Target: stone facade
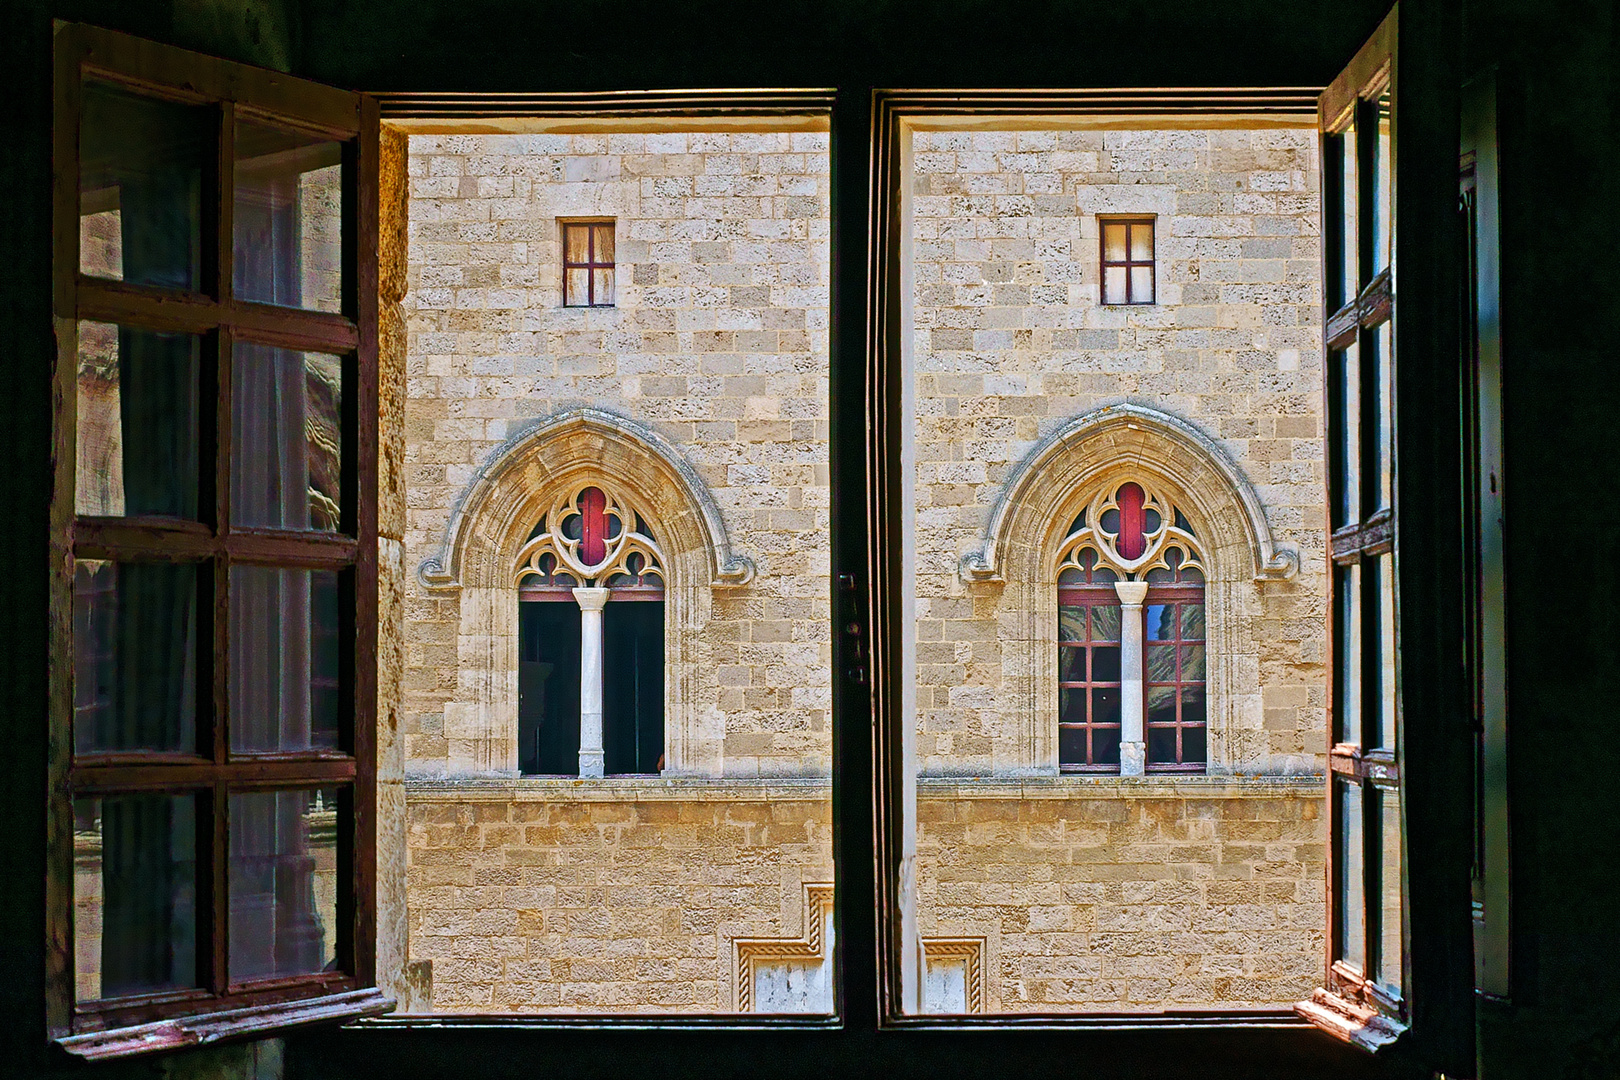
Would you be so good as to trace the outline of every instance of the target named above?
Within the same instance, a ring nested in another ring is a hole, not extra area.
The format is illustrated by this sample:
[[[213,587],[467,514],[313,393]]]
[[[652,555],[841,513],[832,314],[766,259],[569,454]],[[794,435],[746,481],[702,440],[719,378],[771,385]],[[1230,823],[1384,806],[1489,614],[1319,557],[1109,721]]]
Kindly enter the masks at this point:
[[[831,869],[827,416],[828,182],[824,131],[417,136],[410,138],[408,385],[405,414],[403,749],[411,1008],[446,1012],[681,1011],[823,1007],[819,899]],[[1308,129],[918,131],[908,208],[916,415],[919,768],[918,907],[932,1006],[997,1012],[1284,1005],[1309,992],[1321,963],[1325,667],[1316,165]],[[1130,779],[1057,775],[1054,546],[1078,502],[1135,468],[1184,504],[1209,560],[1211,775]],[[557,488],[594,475],[629,493],[672,552],[666,621],[666,767],[660,777],[579,781],[516,776],[516,553]],[[1100,307],[1097,214],[1155,214],[1159,303],[1133,308]],[[561,220],[613,218],[618,260],[615,308],[561,308]]]

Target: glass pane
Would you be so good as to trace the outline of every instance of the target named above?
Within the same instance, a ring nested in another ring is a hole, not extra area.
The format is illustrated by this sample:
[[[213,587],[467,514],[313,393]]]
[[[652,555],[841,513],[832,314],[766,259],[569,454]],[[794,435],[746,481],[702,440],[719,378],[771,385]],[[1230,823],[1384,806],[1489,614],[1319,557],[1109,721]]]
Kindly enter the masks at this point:
[[[1130,267],[1130,303],[1145,304],[1154,302],[1154,271],[1152,267]]]
[[[1146,714],[1148,724],[1174,723],[1177,719],[1177,694],[1174,686],[1149,686],[1145,691]]]
[[[1130,225],[1130,260],[1135,261],[1151,261],[1153,257],[1153,247],[1154,225],[1149,222],[1138,222]]]
[[[1366,906],[1364,868],[1364,825],[1362,791],[1358,783],[1334,777],[1338,800],[1338,818],[1335,834],[1337,930],[1339,946],[1335,957],[1359,972],[1365,970],[1366,936]]]
[[[1371,792],[1373,803],[1372,821],[1378,832],[1374,847],[1379,859],[1378,873],[1377,922],[1378,929],[1377,960],[1373,978],[1397,995],[1401,993],[1403,982],[1403,912],[1401,804],[1400,791],[1396,788],[1372,787]]]
[[[1359,352],[1358,344],[1352,343],[1347,349],[1331,354],[1329,362],[1329,463],[1331,492],[1332,522],[1334,529],[1359,520],[1361,463],[1358,458],[1361,415]]]
[[[86,275],[172,289],[202,290],[203,219],[201,211],[205,166],[212,160],[216,128],[213,108],[145,98],[95,79],[84,81],[80,136],[80,271]]]
[[[1126,262],[1128,249],[1126,237],[1127,227],[1125,223],[1104,223],[1102,229],[1103,260],[1110,262]]]
[[[195,520],[198,515],[199,442],[200,438],[199,378],[202,339],[196,335],[163,333],[82,320],[78,325],[75,513],[88,516],[161,516]]]
[[[1176,623],[1176,607],[1172,604],[1146,604],[1144,608],[1145,636],[1148,641],[1175,641]]]
[[[1059,758],[1060,766],[1088,765],[1086,731],[1082,728],[1064,727],[1059,730]],[[1083,715],[1083,704],[1084,690],[1063,690],[1061,707],[1064,717],[1072,715],[1076,708],[1076,701],[1080,701]]]
[[[593,306],[613,306],[615,302],[615,269],[599,269],[592,271],[592,300]]]
[[[233,214],[233,290],[237,299],[336,313],[341,310],[343,288],[342,249],[343,188],[342,143],[238,119],[235,128],[235,168]]]
[[[1121,666],[1120,651],[1118,647],[1097,645],[1091,649],[1091,682],[1118,682],[1121,678]]]
[[[568,224],[564,226],[565,249],[564,258],[568,264],[586,264],[590,262],[591,246],[591,227],[586,224]]]
[[[137,563],[79,560],[75,567],[74,612],[74,742],[76,754],[128,751],[195,752],[196,746],[197,645],[200,638],[197,597],[198,567],[186,564]]]
[[[1359,185],[1357,134],[1354,120],[1341,136],[1343,146],[1341,180],[1344,201],[1340,220],[1342,261],[1341,270],[1344,287],[1343,303],[1347,303],[1358,295],[1362,286],[1359,264],[1358,244],[1360,236],[1357,217]]]
[[[1203,645],[1183,645],[1181,649],[1181,662],[1179,678],[1184,682],[1205,680],[1205,653]]]
[[[1363,629],[1363,694],[1366,731],[1364,737],[1366,747],[1395,749],[1396,744],[1396,697],[1395,666],[1396,662],[1393,575],[1393,555],[1386,554],[1363,560],[1364,602],[1367,607],[1367,619]]]
[[[1357,744],[1361,741],[1361,628],[1360,563],[1334,567],[1335,621],[1334,626],[1335,742]]]
[[[593,261],[598,264],[615,264],[615,226],[611,223],[606,223],[593,226],[593,240],[594,246]]]
[[[1376,499],[1376,510],[1392,506],[1394,448],[1393,443],[1393,384],[1392,321],[1385,320],[1371,335],[1377,351],[1374,373],[1377,381],[1376,408],[1376,424],[1366,425],[1369,448],[1368,480],[1369,494]]]
[[[1087,649],[1074,647],[1059,647],[1059,682],[1083,682],[1087,680]]]
[[[1058,635],[1060,641],[1087,641],[1087,608],[1078,606],[1064,606],[1059,608]]]
[[[1103,275],[1103,303],[1109,305],[1124,304],[1128,302],[1126,287],[1126,267],[1105,267]]]
[[[229,798],[229,979],[234,982],[337,970],[339,868],[337,858],[339,827],[348,827],[339,811],[342,789],[333,787],[303,790],[232,793]]]
[[[1150,645],[1146,647],[1145,666],[1145,679],[1149,682],[1174,682],[1177,676],[1176,649],[1175,645]]]
[[[337,356],[302,352],[238,341],[232,351],[232,454],[231,517],[237,526],[336,532],[341,525],[343,359]]]
[[[230,667],[229,671],[230,741],[232,752],[263,752],[337,748],[341,716],[341,617],[340,580],[337,572],[237,565],[230,568]]]
[[[476,465],[499,458],[503,440],[585,406],[664,433],[716,493],[736,563],[688,574],[689,553],[705,549],[703,517],[682,491],[615,482],[624,437],[597,426],[578,469],[561,468],[580,432],[535,445],[533,477],[507,476],[526,507],[489,551],[505,567],[478,598],[464,591],[461,621],[421,613],[406,620],[401,738],[411,776],[523,776],[524,789],[490,800],[454,783],[409,806],[409,962],[432,961],[431,998],[414,1006],[437,1013],[831,1013],[832,968],[822,901],[832,891],[832,621],[853,619],[829,574],[829,133],[795,117],[792,130],[410,135],[410,245],[411,307],[409,411],[424,422],[406,426],[407,503],[425,529],[442,531]],[[556,528],[583,540],[586,522],[554,507],[597,485],[619,510],[588,531],[614,559],[593,579],[562,559],[551,580],[611,592],[597,619],[570,594],[517,598],[511,571],[527,530],[546,515],[535,552]],[[661,603],[624,597],[611,575],[635,573],[620,546],[638,514],[672,579]],[[959,696],[985,693],[981,660],[942,630],[919,654]],[[945,688],[929,702],[929,750],[973,752],[986,735]],[[747,557],[758,569],[752,584],[712,590],[712,572],[743,578]],[[477,812],[479,841],[434,824]],[[602,702],[601,751],[586,744],[596,690]],[[1047,613],[1045,666],[1056,666],[1056,619]],[[467,288],[486,291],[495,310],[468,311]],[[600,676],[585,667],[587,640],[602,643]],[[635,317],[560,307],[629,304]],[[959,616],[941,609],[937,624],[954,630]]]
[[[1179,606],[1181,614],[1181,638],[1185,641],[1193,641],[1202,640],[1205,635],[1205,626],[1204,605],[1199,603],[1184,603]]]
[[[1116,642],[1121,640],[1121,606],[1111,604],[1109,605],[1098,605],[1090,607],[1091,617],[1091,640],[1096,641],[1105,641]]]
[[[590,271],[585,269],[571,269],[566,271],[565,278],[565,298],[564,302],[566,306],[588,306],[590,302]]]
[[[1372,215],[1372,273],[1375,275],[1389,265],[1392,249],[1393,195],[1391,167],[1391,99],[1387,89],[1371,107],[1376,113],[1376,132],[1372,142],[1373,162],[1372,169],[1373,189],[1370,195],[1370,208]]]
[[[193,795],[119,795],[74,800],[74,953],[76,1001],[81,1002],[199,986],[197,954],[196,805]]]

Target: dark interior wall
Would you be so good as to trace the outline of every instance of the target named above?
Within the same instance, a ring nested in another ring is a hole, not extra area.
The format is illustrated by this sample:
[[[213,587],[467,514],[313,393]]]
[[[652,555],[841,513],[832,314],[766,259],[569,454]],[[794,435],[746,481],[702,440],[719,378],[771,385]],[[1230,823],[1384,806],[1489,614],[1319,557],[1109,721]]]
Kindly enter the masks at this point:
[[[1508,1007],[1481,1006],[1479,1017],[1484,1078],[1536,1076],[1569,1080],[1620,1076],[1620,1000],[1613,970],[1620,948],[1620,818],[1615,779],[1620,769],[1613,688],[1620,681],[1620,472],[1610,465],[1620,424],[1620,370],[1614,332],[1620,312],[1620,234],[1620,27],[1610,0],[1571,0],[1555,8],[1528,0],[1487,0],[1472,8],[1466,65],[1497,70],[1502,206],[1502,285],[1509,629],[1509,752],[1513,878],[1513,1001]]]
[[[0,9],[0,63],[10,117],[0,171],[0,435],[8,508],[0,517],[0,555],[12,569],[0,587],[0,721],[6,733],[0,781],[0,1072],[42,1073],[53,1063],[41,1046],[45,664],[50,332],[50,21],[87,22],[359,89],[532,90],[729,86],[992,86],[1319,85],[1329,80],[1385,12],[1384,0],[1331,3],[1183,0],[1110,3],[887,0],[632,0],[555,3],[483,0],[163,0],[139,3],[14,0]],[[1466,69],[1501,66],[1512,701],[1516,1003],[1480,1014],[1485,1077],[1620,1076],[1620,1001],[1611,972],[1620,932],[1610,910],[1620,892],[1620,822],[1614,711],[1620,582],[1615,471],[1602,466],[1620,409],[1613,330],[1620,312],[1620,276],[1613,268],[1620,131],[1614,10],[1611,0],[1479,0],[1469,6]],[[297,1038],[287,1046],[293,1073],[439,1075],[469,1064],[533,1076],[535,1064],[518,1044],[494,1058],[485,1043],[446,1038],[425,1056],[393,1036],[356,1053],[353,1036]],[[204,1076],[245,1058],[196,1054],[173,1059],[162,1069]],[[1073,1071],[1009,1045],[1009,1071]],[[157,1066],[139,1064],[60,1071],[100,1077],[154,1077]],[[707,1064],[746,1074],[748,1058],[723,1055]],[[772,1071],[792,1072],[792,1046],[782,1044]]]

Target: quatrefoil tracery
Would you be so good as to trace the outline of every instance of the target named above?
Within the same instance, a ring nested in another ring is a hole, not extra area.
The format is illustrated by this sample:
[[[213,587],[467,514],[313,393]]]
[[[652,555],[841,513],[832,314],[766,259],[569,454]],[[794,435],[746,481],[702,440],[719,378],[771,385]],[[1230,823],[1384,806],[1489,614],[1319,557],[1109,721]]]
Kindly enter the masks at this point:
[[[1111,485],[1099,491],[1077,517],[1059,548],[1057,576],[1098,583],[1119,578],[1140,579],[1157,570],[1167,571],[1171,580],[1202,579],[1205,569],[1191,525],[1167,497],[1151,487],[1134,481]]]
[[[565,490],[542,518],[533,535],[517,554],[516,579],[534,576],[549,584],[610,585],[663,584],[667,560],[639,514],[601,484],[583,483]]]

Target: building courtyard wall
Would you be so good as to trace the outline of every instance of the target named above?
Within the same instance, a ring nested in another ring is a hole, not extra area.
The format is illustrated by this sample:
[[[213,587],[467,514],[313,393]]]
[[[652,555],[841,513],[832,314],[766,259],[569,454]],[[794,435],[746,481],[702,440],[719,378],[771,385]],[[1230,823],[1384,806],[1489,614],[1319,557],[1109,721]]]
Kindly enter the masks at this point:
[[[970,1007],[993,1012],[1285,1005],[1307,994],[1321,968],[1325,681],[1317,171],[1309,129],[919,131],[910,208],[916,404],[919,709],[919,922],[924,939],[976,949],[984,986]],[[747,583],[694,583],[699,676],[677,688],[705,720],[701,764],[675,775],[587,781],[516,777],[515,717],[472,708],[480,681],[516,679],[514,647],[469,632],[478,603],[451,575],[415,574],[407,584],[402,725],[406,742],[409,958],[426,990],[411,1007],[442,1012],[724,1011],[753,1006],[737,981],[747,943],[808,941],[813,887],[831,881],[827,414],[828,186],[825,131],[411,137],[406,566],[443,557],[447,526],[484,469],[546,419],[589,406],[654,431],[696,471],[756,573]],[[1048,583],[971,581],[961,572],[1011,474],[1042,439],[1081,415],[1122,401],[1161,410],[1203,431],[1246,479],[1298,573],[1266,577],[1239,566],[1209,599],[1231,613],[1223,681],[1230,721],[1209,776],[1126,778],[1062,775],[1031,749],[1030,732],[1049,723],[1033,671],[1055,660],[1055,631],[1013,633]],[[1156,214],[1159,303],[1129,310],[1098,305],[1097,213]],[[616,219],[619,300],[613,309],[562,309],[559,218]]]

